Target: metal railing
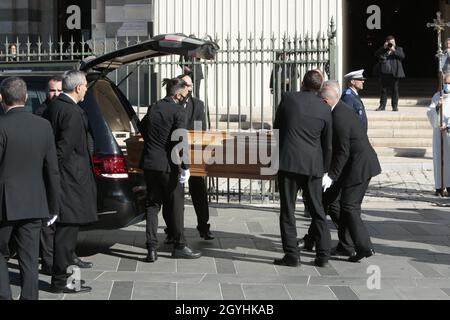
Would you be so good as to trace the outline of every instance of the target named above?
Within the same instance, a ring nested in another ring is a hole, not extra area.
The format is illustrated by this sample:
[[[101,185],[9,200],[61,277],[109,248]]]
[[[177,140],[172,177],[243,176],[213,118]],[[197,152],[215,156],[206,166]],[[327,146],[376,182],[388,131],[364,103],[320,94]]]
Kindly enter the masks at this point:
[[[145,114],[148,105],[161,97],[161,79],[176,76],[182,73],[182,67],[189,65],[202,69],[204,78],[200,83],[200,98],[205,102],[208,123],[211,130],[248,131],[270,130],[282,92],[299,90],[302,76],[309,69],[320,69],[331,79],[335,79],[336,53],[335,39],[336,33],[334,21],[331,20],[329,30],[314,37],[297,35],[283,37],[281,48],[276,46],[278,38],[251,37],[247,39],[238,38],[212,39],[222,45],[215,60],[209,61],[182,62],[178,56],[168,56],[149,59],[125,66],[108,75],[119,87],[134,106],[140,118]],[[89,56],[97,56],[145,41],[143,37],[128,37],[121,39],[83,40],[79,42],[71,41],[67,43],[50,39],[45,42],[39,40],[35,43],[17,38],[12,42],[7,39],[0,47],[0,70],[2,61],[25,61],[45,64],[46,66],[69,60],[81,60]],[[252,203],[258,201],[265,203],[278,201],[274,183],[265,181],[247,181],[231,179],[209,179],[210,200],[218,201],[223,198],[226,202],[243,201]],[[10,50],[11,43],[16,45],[17,53],[13,55]]]

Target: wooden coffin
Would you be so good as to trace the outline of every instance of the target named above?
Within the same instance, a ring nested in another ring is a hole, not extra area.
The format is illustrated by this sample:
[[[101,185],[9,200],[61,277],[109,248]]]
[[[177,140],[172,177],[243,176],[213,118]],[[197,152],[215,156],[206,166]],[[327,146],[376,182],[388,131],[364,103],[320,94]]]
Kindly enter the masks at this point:
[[[275,142],[272,138],[272,136],[265,133],[231,133],[216,131],[189,131],[188,138],[190,151],[191,173],[192,176],[251,179],[271,180],[275,177],[275,173],[270,171],[262,174],[262,169],[270,167],[270,159],[272,150],[275,150]],[[135,172],[140,171],[139,165],[143,148],[143,138],[139,135],[130,138],[126,140],[128,154],[127,159],[127,164],[131,171]]]

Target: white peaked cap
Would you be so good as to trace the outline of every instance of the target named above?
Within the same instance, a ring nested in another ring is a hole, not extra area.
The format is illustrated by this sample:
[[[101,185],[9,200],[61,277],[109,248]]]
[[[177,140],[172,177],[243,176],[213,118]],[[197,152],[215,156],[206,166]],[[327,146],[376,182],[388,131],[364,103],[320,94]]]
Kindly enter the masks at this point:
[[[353,71],[345,75],[344,78],[348,80],[356,79],[357,80],[365,80],[367,79],[363,76],[364,70],[365,69],[360,69],[362,70]]]

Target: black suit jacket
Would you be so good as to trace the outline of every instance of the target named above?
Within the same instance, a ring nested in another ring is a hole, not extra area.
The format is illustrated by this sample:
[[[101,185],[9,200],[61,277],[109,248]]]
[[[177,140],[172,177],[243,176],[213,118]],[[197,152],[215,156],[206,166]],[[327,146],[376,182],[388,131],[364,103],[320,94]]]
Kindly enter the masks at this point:
[[[61,198],[61,212],[59,222],[71,224],[88,224],[94,222],[98,219],[97,214],[97,193],[95,180],[93,172],[93,165],[88,142],[90,140],[88,126],[88,120],[85,111],[65,94],[62,94],[52,101],[44,112],[43,117],[50,121],[53,129],[61,178],[61,188],[63,195]]]
[[[396,78],[405,78],[405,74],[404,69],[402,64],[402,60],[405,59],[405,54],[403,48],[396,46],[396,50],[393,54],[387,55],[388,50],[383,47],[376,50],[375,55],[379,60],[378,66],[376,72],[380,74],[392,74]]]
[[[16,108],[10,110],[7,114],[0,116],[0,221],[12,221],[43,218],[48,218],[50,214],[55,215],[59,213],[60,179],[54,141],[51,127],[47,121],[28,112],[23,108]]]
[[[333,181],[339,181],[344,186],[351,186],[359,184],[381,173],[381,168],[376,153],[370,143],[366,132],[362,126],[358,117],[344,102],[340,101],[333,110],[332,114],[333,120],[333,155],[329,175]]]
[[[276,114],[274,125],[274,129],[279,129],[280,136],[279,139],[279,170],[282,171],[317,177],[322,177],[327,170],[331,161],[332,127],[331,112],[330,107],[321,100],[315,93],[309,92],[290,92],[284,94]]]
[[[174,102],[172,98],[166,97],[149,107],[146,115],[141,122],[142,135],[144,139],[144,149],[141,162],[141,168],[145,170],[150,170],[164,172],[170,172],[178,170],[179,165],[173,162],[171,156],[173,149],[180,141],[171,141],[171,137],[173,132],[178,129],[186,129],[186,114],[184,108]],[[185,160],[181,166],[185,169],[190,168]]]
[[[187,102],[185,107],[186,117],[186,128],[189,130],[194,130],[195,128],[195,122],[201,122],[202,126],[201,130],[206,130],[207,128],[206,124],[205,107],[203,101],[194,97],[191,97]]]

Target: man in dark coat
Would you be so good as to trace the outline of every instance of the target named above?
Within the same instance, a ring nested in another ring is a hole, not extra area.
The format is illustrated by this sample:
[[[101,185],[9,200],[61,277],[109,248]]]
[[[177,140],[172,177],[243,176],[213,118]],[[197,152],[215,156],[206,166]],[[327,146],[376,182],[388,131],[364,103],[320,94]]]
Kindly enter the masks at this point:
[[[209,208],[207,194],[207,189],[204,177],[189,177],[189,190],[197,218],[197,229],[201,237],[206,240],[211,240],[215,239],[210,230],[209,217]],[[187,130],[206,130],[207,126],[206,124],[205,107],[204,102],[192,96],[193,84],[191,77],[187,75],[182,75],[177,78],[184,80],[189,93],[188,98],[184,106],[186,117],[186,126]],[[165,243],[169,243],[173,242],[172,237],[167,229],[168,237]],[[163,207],[163,215],[167,224],[167,210]]]
[[[334,81],[329,81],[324,83],[319,95],[332,107],[333,127],[333,154],[330,169],[323,179],[324,195],[324,206],[333,202],[340,194],[340,217],[331,217],[338,223],[340,240],[345,243],[351,242],[344,239],[350,237],[355,246],[355,252],[349,258],[349,262],[357,262],[363,258],[372,256],[374,252],[369,234],[361,218],[361,205],[370,182],[371,178],[381,173],[381,168],[376,154],[369,141],[367,134],[361,125],[358,116],[340,100],[340,88],[338,83]],[[311,232],[316,230],[310,228]]]
[[[311,214],[313,227],[315,231],[314,238],[316,245],[316,255],[315,264],[320,267],[327,266],[330,254],[331,238],[324,209],[322,205],[322,176],[327,172],[331,159],[331,146],[332,132],[331,113],[328,106],[324,101],[317,97],[316,92],[320,89],[323,79],[318,71],[313,70],[306,73],[303,80],[301,92],[290,92],[284,94],[276,114],[274,125],[274,129],[279,130],[279,169],[278,176],[281,206],[280,211],[280,225],[283,248],[285,255],[282,259],[274,260],[275,264],[295,267],[299,265],[300,256],[297,246],[297,234],[295,214],[295,207],[298,190],[301,188]]]
[[[97,196],[95,180],[93,173],[92,155],[90,155],[88,122],[87,115],[77,103],[83,101],[87,88],[85,73],[73,70],[66,72],[63,76],[62,86],[63,92],[58,98],[52,101],[42,116],[49,120],[53,128],[56,144],[58,160],[61,178],[61,188],[62,192],[60,217],[57,222],[55,238],[53,272],[51,290],[56,293],[75,293],[92,291],[90,287],[79,285],[74,286],[67,282],[69,276],[68,269],[72,264],[74,251],[76,246],[79,227],[97,221]]]
[[[24,107],[27,97],[27,88],[25,83],[22,79],[14,77],[4,79],[0,85],[0,100],[5,110],[6,114],[0,117],[0,247],[7,246],[12,235],[16,238],[21,279],[21,299],[37,300],[39,289],[38,269],[39,243],[39,237],[42,223],[47,223],[51,215],[53,223],[59,211],[60,179],[54,140],[51,127],[47,121],[26,111]],[[0,299],[12,299],[9,283],[8,269],[4,257],[0,253]]]
[[[41,272],[47,275],[51,275],[53,266],[53,250],[54,236],[56,228],[56,224],[53,224],[50,226],[43,225],[41,230],[40,241],[41,270]],[[62,80],[61,76],[54,76],[49,79],[47,85],[47,92],[46,99],[37,109],[32,111],[35,114],[41,116],[49,105],[49,103],[58,97],[62,91]]]
[[[393,111],[398,111],[399,89],[399,79],[405,78],[405,74],[402,63],[405,58],[405,54],[402,48],[396,45],[395,37],[391,36],[387,36],[385,44],[375,52],[375,56],[379,59],[377,70],[380,76],[381,90],[380,105],[375,111],[384,111],[386,107],[388,91],[390,90],[392,95],[392,107]]]
[[[48,80],[47,87],[46,100],[35,110],[33,110],[33,113],[37,115],[42,116],[42,115],[50,103],[52,101],[58,97],[62,91],[62,77],[60,76],[53,76]]]
[[[41,273],[48,275],[52,275],[53,258],[54,236],[56,228],[56,224],[52,224],[52,225],[48,227],[44,224],[42,227],[40,239]],[[62,77],[58,75],[50,78],[47,84],[47,92],[46,99],[39,108],[33,112],[37,115],[42,116],[48,105],[62,93]],[[72,264],[80,268],[92,268],[93,264],[82,260],[74,252],[74,256]]]
[[[158,214],[162,206],[166,207],[166,219],[169,232],[173,236],[174,244],[172,255],[175,258],[196,259],[201,257],[201,252],[190,249],[184,236],[184,185],[190,178],[189,163],[186,159],[186,154],[182,154],[182,162],[172,158],[172,154],[178,154],[174,150],[178,142],[171,139],[174,131],[186,128],[186,115],[183,106],[188,94],[185,81],[178,78],[165,80],[167,94],[165,98],[150,106],[145,117],[143,118],[141,131],[144,139],[144,149],[141,164],[144,173],[147,186],[147,202],[146,215],[147,221],[146,232],[148,253],[146,261],[153,263],[158,259],[157,251],[158,245],[157,231],[158,227]],[[180,176],[180,165],[182,172]],[[184,130],[184,134],[188,133]]]

